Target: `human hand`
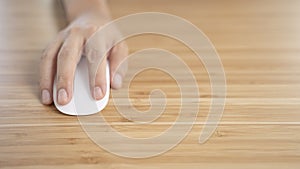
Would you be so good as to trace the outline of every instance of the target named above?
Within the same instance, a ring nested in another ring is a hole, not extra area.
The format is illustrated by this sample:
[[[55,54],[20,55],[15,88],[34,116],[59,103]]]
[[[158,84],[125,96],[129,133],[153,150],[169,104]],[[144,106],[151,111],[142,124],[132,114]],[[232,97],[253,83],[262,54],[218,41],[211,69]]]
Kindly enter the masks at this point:
[[[107,36],[98,38],[96,33],[99,28],[110,21],[109,17],[102,14],[86,13],[73,20],[65,29],[61,31],[53,42],[51,42],[42,55],[40,66],[40,78],[41,100],[43,104],[48,105],[53,103],[53,83],[56,74],[57,76],[57,102],[62,105],[67,104],[71,99],[73,95],[73,84],[76,67],[82,56],[82,54],[86,57],[89,63],[89,80],[91,95],[95,100],[99,100],[103,98],[106,92],[106,88],[110,86],[106,86],[106,75],[105,77],[107,60],[109,60],[111,88],[117,89],[122,86],[122,81],[127,70],[127,63],[125,59],[128,54],[128,48],[124,40],[111,48],[112,45],[116,40],[120,34],[117,29],[111,30],[112,33]],[[103,55],[105,51],[109,51],[107,54]],[[101,64],[96,62],[101,60]],[[92,40],[89,39],[93,36]],[[94,50],[96,46],[97,50]]]

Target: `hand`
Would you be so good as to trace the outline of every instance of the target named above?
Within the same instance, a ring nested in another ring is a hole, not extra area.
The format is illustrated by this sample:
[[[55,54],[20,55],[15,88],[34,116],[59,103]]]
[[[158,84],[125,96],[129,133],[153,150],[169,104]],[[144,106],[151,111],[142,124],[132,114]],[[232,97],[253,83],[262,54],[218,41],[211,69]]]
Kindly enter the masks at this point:
[[[59,33],[57,37],[46,49],[41,59],[40,70],[40,78],[41,100],[43,104],[47,105],[52,104],[53,100],[52,91],[53,93],[53,83],[56,73],[57,75],[57,102],[61,105],[67,104],[71,99],[73,95],[73,84],[76,67],[83,53],[89,62],[89,79],[91,95],[92,95],[94,99],[99,100],[105,96],[106,88],[110,86],[106,86],[106,74],[105,76],[107,60],[109,60],[110,68],[110,75],[111,87],[117,89],[122,86],[122,81],[127,70],[127,63],[125,59],[128,54],[128,48],[125,42],[121,42],[110,49],[110,45],[115,41],[120,34],[117,29],[112,30],[110,35],[106,37],[101,37],[97,38],[95,32],[102,26],[110,21],[109,17],[102,14],[84,13],[86,14],[80,16],[69,24],[66,28]],[[104,57],[103,55],[103,51],[109,51]],[[97,61],[102,60],[98,67]],[[91,36],[93,36],[92,40],[90,40]],[[97,50],[94,50],[96,46]]]

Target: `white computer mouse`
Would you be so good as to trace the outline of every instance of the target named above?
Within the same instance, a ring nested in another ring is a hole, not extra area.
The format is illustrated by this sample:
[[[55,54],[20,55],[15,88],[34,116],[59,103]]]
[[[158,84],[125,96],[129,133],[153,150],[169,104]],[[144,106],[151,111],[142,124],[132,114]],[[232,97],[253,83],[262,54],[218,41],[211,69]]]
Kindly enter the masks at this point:
[[[109,66],[107,63],[106,72],[106,77],[107,87],[105,96],[101,100],[97,101],[92,97],[90,91],[89,87],[88,66],[87,61],[85,57],[82,57],[82,58],[78,64],[76,69],[74,81],[73,97],[69,103],[63,106],[58,104],[57,101],[57,95],[56,82],[57,80],[55,79],[53,87],[53,95],[54,103],[57,109],[61,112],[68,115],[79,115],[77,116],[85,115],[89,115],[94,114],[99,112],[105,108],[107,104],[109,99],[110,85],[110,79]]]

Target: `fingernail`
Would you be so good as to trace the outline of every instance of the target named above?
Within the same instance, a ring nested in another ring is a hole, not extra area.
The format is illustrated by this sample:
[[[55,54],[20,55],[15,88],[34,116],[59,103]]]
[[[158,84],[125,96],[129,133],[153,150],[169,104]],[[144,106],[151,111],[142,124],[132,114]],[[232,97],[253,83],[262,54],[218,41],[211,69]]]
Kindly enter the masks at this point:
[[[67,93],[65,89],[60,89],[58,93],[58,103],[61,104],[66,104],[68,99]]]
[[[50,99],[50,94],[48,90],[44,89],[43,91],[42,89],[42,102],[43,104],[47,104],[51,102]]]
[[[122,76],[119,74],[115,74],[113,81],[113,87],[116,89],[118,89],[122,87]]]
[[[100,99],[103,97],[103,93],[100,87],[95,87],[94,90],[94,95],[95,99],[99,100]]]

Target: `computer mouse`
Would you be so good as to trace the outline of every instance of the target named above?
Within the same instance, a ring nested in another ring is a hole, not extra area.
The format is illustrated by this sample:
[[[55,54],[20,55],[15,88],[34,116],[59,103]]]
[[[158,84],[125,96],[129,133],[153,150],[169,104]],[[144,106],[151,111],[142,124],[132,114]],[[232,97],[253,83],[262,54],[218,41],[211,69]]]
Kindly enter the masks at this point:
[[[109,100],[110,84],[110,77],[109,66],[107,63],[106,70],[106,80],[107,84],[106,93],[104,97],[100,100],[95,100],[92,96],[90,92],[89,83],[88,69],[88,65],[87,61],[85,57],[82,57],[80,61],[77,66],[75,73],[74,82],[73,92],[73,96],[71,100],[68,104],[64,105],[59,105],[57,102],[57,93],[56,84],[57,80],[55,77],[53,88],[53,95],[54,103],[57,109],[62,113],[69,115],[75,115],[79,116],[96,114],[105,108]]]

